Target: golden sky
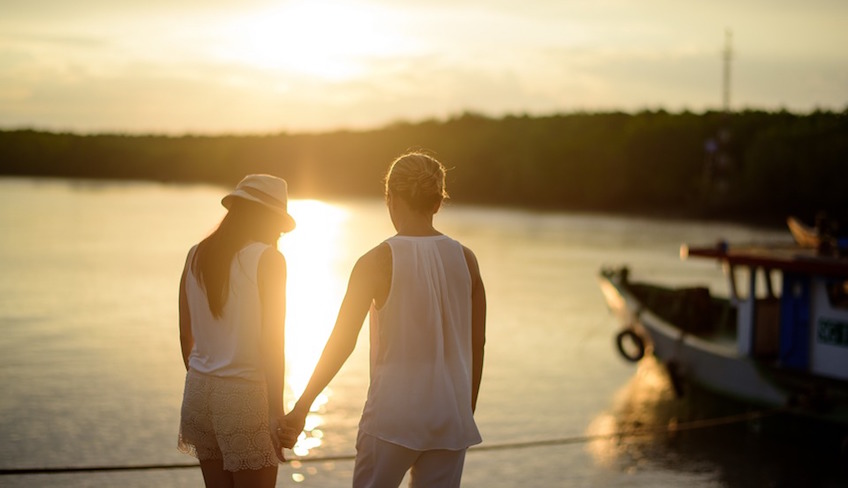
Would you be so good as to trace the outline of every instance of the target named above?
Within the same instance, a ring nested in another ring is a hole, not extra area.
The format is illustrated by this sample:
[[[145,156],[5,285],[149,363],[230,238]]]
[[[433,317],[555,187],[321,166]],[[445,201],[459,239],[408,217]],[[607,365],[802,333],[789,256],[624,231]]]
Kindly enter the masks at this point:
[[[848,4],[843,0],[717,0],[706,2],[671,0],[373,0],[334,1],[204,0],[0,0],[0,129],[25,127],[83,132],[238,133],[321,131],[342,128],[371,128],[402,120],[439,119],[469,111],[490,115],[653,109],[705,111],[722,107],[722,53],[727,29],[733,36],[731,107],[807,112],[819,108],[840,111],[848,107]]]

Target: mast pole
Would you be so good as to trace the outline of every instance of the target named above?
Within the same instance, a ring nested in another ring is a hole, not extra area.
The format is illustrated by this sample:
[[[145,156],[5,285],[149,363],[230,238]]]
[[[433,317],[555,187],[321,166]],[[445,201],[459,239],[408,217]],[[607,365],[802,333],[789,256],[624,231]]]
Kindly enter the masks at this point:
[[[730,90],[731,68],[731,61],[733,56],[732,45],[732,33],[730,29],[726,29],[725,36],[725,46],[722,52],[724,69],[723,70],[723,111],[728,114],[730,110]]]

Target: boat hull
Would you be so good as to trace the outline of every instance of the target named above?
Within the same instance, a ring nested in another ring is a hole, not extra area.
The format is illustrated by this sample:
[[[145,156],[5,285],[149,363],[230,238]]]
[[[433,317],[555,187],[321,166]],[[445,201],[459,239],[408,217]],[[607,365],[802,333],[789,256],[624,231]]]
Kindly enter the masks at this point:
[[[746,402],[765,406],[776,407],[787,405],[791,394],[771,383],[768,377],[754,361],[735,352],[735,344],[722,344],[705,340],[695,335],[687,333],[680,328],[668,322],[647,308],[625,285],[622,272],[604,271],[601,275],[601,287],[610,308],[626,329],[632,330],[644,340],[647,354],[651,354],[668,369],[676,390],[681,394],[686,383],[692,382],[705,389]]]
[[[630,284],[627,269],[616,270],[604,269],[600,275],[600,286],[609,308],[623,327],[621,334],[633,334],[639,338],[644,348],[645,355],[651,355],[667,369],[671,383],[678,395],[685,396],[689,388],[696,387],[712,392],[720,396],[763,408],[779,409],[788,413],[815,417],[821,420],[848,425],[848,383],[785,371],[763,361],[759,361],[740,353],[734,337],[709,336],[709,332],[694,333],[662,316],[633,291],[638,285]],[[639,359],[632,354],[626,354],[619,342],[620,352],[631,360]]]

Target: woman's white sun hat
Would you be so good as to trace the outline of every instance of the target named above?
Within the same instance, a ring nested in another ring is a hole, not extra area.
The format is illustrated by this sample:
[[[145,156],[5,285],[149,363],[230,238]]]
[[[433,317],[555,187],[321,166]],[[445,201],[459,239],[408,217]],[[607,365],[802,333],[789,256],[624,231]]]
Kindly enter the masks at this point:
[[[295,220],[287,213],[287,182],[283,179],[269,174],[251,174],[244,177],[232,192],[223,198],[221,204],[229,210],[233,198],[240,198],[261,204],[278,214],[284,219],[284,232],[289,232],[295,228]]]

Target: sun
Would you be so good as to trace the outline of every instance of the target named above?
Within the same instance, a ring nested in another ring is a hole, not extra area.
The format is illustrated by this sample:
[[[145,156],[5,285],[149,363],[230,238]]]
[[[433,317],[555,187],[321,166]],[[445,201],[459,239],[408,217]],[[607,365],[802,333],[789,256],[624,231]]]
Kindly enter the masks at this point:
[[[288,2],[232,18],[227,24],[225,45],[219,51],[229,60],[247,64],[260,68],[318,77],[329,80],[342,80],[367,74],[369,60],[390,54],[400,48],[402,38],[394,29],[390,11],[355,3],[318,0],[310,1],[301,0]]]

